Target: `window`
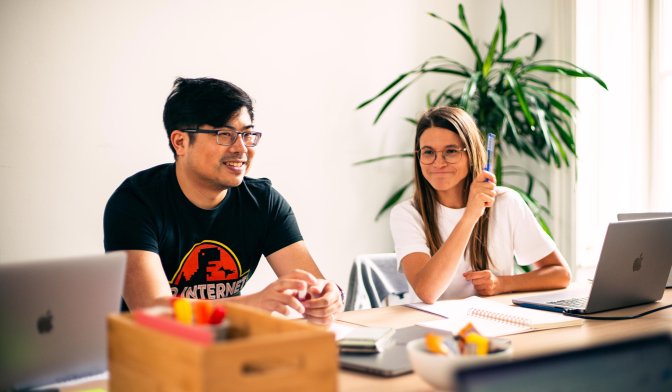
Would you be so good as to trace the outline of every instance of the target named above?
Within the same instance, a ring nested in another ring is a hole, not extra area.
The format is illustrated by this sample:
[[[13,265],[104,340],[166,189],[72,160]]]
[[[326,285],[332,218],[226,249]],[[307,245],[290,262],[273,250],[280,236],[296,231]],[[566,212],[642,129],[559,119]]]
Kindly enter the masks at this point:
[[[672,2],[664,0],[656,0],[653,5],[652,35],[652,123],[653,127],[651,156],[653,162],[651,184],[651,211],[672,211],[672,184],[669,180],[672,165],[672,29],[669,24],[672,19]]]
[[[576,249],[578,270],[593,267],[597,262],[608,223],[615,220],[618,212],[672,211],[672,184],[664,178],[670,178],[668,167],[672,167],[672,69],[672,30],[662,22],[672,20],[672,4],[663,0],[648,2],[632,0],[594,0],[576,2],[576,63],[603,78],[609,87],[608,93],[588,81],[576,81],[577,102],[580,108],[577,116],[576,133],[577,146]]]

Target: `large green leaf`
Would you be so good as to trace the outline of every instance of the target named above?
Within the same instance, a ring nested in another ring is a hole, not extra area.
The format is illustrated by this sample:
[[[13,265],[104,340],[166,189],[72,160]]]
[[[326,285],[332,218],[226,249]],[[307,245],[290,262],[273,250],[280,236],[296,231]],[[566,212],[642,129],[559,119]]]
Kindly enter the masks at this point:
[[[579,77],[586,77],[594,80],[607,91],[608,89],[606,83],[600,78],[594,74],[569,62],[557,60],[555,62],[568,65],[570,67],[563,67],[550,64],[546,65],[541,61],[533,63],[525,67],[525,72],[538,71],[552,73],[556,73],[568,76]]]
[[[501,44],[501,50],[503,54],[506,50],[506,41],[508,28],[507,25],[507,21],[506,12],[503,5],[503,2],[500,2],[500,9],[499,24],[501,32],[502,37]]]
[[[489,49],[483,64],[483,68],[482,72],[483,76],[487,78],[493,63],[496,50],[499,39],[500,31],[500,26],[496,29],[490,44]]]
[[[413,72],[414,71],[412,71],[400,75],[391,83],[383,89],[383,90],[373,97],[365,101],[358,105],[356,109],[360,109],[366,106],[380,97],[397,85]]]
[[[413,183],[413,181],[410,181],[403,186],[392,194],[385,203],[381,209],[376,216],[375,220],[378,220],[382,214],[386,213],[385,212],[396,204],[397,204],[406,191]]]
[[[464,30],[471,35],[471,32],[464,12],[464,8],[461,2],[458,6],[458,17]]]
[[[515,39],[507,46],[503,49],[499,56],[498,61],[502,61],[506,55],[515,49],[519,45],[521,41],[527,37],[536,37],[535,46],[535,52],[538,45],[540,46],[541,38],[535,33],[528,32]]]
[[[507,72],[505,74],[506,78],[514,92],[517,99],[520,105],[520,107],[524,115],[531,127],[535,127],[535,121],[531,114],[523,92],[517,80],[511,73]]]
[[[415,79],[412,80],[403,86],[388,98],[388,99],[381,108],[376,117],[374,120],[374,124],[376,124],[382,115],[389,106],[403,91],[414,83],[420,76],[419,74]]]
[[[430,12],[429,15],[442,21],[449,24],[454,30],[458,32],[467,43],[472,51],[475,57],[476,61],[476,69],[482,69],[482,63],[483,65],[482,59],[478,50],[469,31],[466,31],[461,28],[453,23],[442,18],[436,14]]]

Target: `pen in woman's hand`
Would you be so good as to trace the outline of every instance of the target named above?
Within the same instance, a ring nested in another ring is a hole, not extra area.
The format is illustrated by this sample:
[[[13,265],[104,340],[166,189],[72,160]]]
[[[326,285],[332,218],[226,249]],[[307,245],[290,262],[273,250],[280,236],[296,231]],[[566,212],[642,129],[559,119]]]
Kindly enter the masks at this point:
[[[494,156],[495,135],[492,133],[488,133],[487,138],[486,150],[487,152],[487,160],[485,170],[487,171],[491,171],[493,158]],[[486,183],[490,180],[486,179]]]

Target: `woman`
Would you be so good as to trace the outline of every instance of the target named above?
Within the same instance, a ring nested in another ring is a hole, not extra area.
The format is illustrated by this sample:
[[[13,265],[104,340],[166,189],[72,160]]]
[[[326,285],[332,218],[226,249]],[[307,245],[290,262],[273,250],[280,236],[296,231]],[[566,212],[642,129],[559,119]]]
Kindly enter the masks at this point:
[[[453,299],[476,295],[486,296],[509,292],[564,288],[570,283],[571,275],[566,263],[555,244],[537,223],[531,211],[515,191],[502,187],[496,187],[496,179],[493,174],[484,170],[486,155],[480,133],[471,116],[461,109],[453,107],[439,107],[428,110],[418,121],[415,139],[415,193],[413,199],[401,203],[392,210],[390,223],[400,267],[417,295],[423,302],[432,303],[439,299]],[[514,276],[514,255],[519,265],[534,265],[534,270]]]

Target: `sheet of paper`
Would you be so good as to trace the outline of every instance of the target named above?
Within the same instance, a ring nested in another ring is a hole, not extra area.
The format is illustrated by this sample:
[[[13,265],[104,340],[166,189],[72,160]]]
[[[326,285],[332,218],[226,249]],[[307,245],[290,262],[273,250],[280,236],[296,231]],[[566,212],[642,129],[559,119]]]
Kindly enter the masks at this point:
[[[499,322],[487,319],[477,318],[447,318],[442,320],[437,320],[418,323],[417,325],[438,330],[447,331],[453,333],[455,336],[469,321],[478,330],[481,335],[488,337],[497,337],[521,333],[530,331],[530,329],[524,326],[513,324]]]
[[[434,304],[416,303],[404,305],[406,306],[430,313],[445,317],[465,316],[470,306],[465,300],[445,300],[436,302]]]

